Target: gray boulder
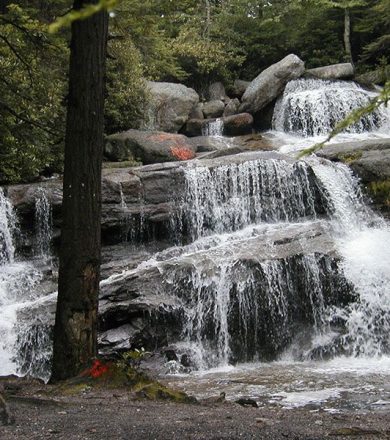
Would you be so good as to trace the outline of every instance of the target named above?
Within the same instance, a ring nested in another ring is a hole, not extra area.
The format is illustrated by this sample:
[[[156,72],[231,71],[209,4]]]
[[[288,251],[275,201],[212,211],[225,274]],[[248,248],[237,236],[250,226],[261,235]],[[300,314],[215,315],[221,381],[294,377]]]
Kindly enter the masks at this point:
[[[230,116],[238,113],[239,111],[240,103],[239,99],[235,98],[228,102],[224,110],[223,114],[224,118],[226,116]]]
[[[382,68],[367,72],[363,74],[359,75],[354,78],[355,81],[365,86],[378,85],[384,85],[386,81],[390,79],[390,66],[385,67],[387,68]]]
[[[220,100],[213,100],[205,103],[204,102],[203,109],[203,113],[206,118],[217,118],[221,116],[222,116],[225,107],[224,103]]]
[[[242,103],[240,107],[240,112],[248,112],[252,114],[255,114],[276,98],[283,90],[288,81],[298,78],[304,73],[304,63],[300,58],[293,54],[290,54],[280,61],[261,72],[248,86],[242,98]]]
[[[195,157],[196,151],[192,145],[188,143],[186,136],[177,134],[154,131],[149,132],[137,130],[129,130],[125,132],[111,135],[107,137],[104,152],[105,156],[115,161],[121,161],[130,159],[139,160],[145,164],[159,163],[163,162],[188,159]]]
[[[342,63],[320,67],[306,70],[305,77],[308,77],[322,79],[345,79],[352,78],[354,74],[354,66],[350,63]]]
[[[188,119],[190,113],[193,108],[199,101],[199,95],[192,89],[180,84],[160,82],[148,82],[147,84],[151,97],[148,110],[149,118],[149,128],[156,130],[175,133],[181,129]]]
[[[217,82],[210,84],[208,88],[208,97],[210,101],[219,100],[225,101],[227,97],[224,85],[220,82]]]

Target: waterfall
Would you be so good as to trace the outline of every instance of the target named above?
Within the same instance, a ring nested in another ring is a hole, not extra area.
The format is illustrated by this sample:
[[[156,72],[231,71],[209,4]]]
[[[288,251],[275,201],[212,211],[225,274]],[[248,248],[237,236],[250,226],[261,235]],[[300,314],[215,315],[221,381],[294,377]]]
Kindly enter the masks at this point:
[[[294,221],[303,217],[315,218],[317,214],[323,212],[321,191],[309,167],[303,162],[291,164],[281,160],[256,160],[237,164],[232,164],[211,169],[204,167],[185,168],[186,191],[181,210],[188,232],[193,239],[212,233],[221,233],[225,231],[234,231],[253,223],[287,221]]]
[[[202,131],[202,135],[205,136],[213,136],[222,137],[223,135],[223,130],[224,126],[222,118],[218,118],[214,121],[208,121],[206,125],[203,126]]]
[[[17,219],[15,214],[11,203],[5,196],[2,188],[0,188],[0,265],[8,263],[12,263],[14,260],[15,247],[13,241],[13,240],[18,228],[17,225]]]
[[[49,201],[45,190],[41,186],[37,191],[35,199],[35,217],[34,221],[35,225],[35,239],[34,254],[42,258],[49,258],[51,254],[52,226],[52,218],[51,205]]]
[[[354,110],[367,105],[377,94],[363,89],[353,82],[339,81],[331,81],[312,79],[299,79],[288,82],[282,97],[278,99],[273,116],[273,129],[283,132],[294,133],[304,137],[328,134],[338,122],[342,120]],[[350,127],[346,131],[354,133],[361,133],[378,129],[389,126],[389,110],[384,107],[362,117],[359,121]]]
[[[17,344],[18,334],[17,328],[18,322],[18,312],[25,302],[35,298],[37,294],[35,289],[42,278],[42,273],[30,263],[26,262],[14,261],[15,248],[14,237],[17,230],[17,218],[11,203],[4,195],[3,189],[0,189],[0,246],[1,250],[0,255],[0,375],[12,374],[18,371],[18,356],[19,356]]]
[[[328,257],[317,254],[309,254],[277,260],[267,260],[263,262],[249,261],[234,261],[213,266],[211,262],[206,266],[193,267],[189,273],[178,272],[170,282],[175,285],[174,292],[182,299],[183,313],[183,339],[185,343],[180,343],[180,350],[189,352],[198,368],[202,369],[229,364],[233,361],[247,362],[257,360],[270,360],[283,351],[300,331],[305,330],[308,340],[316,335],[328,332],[328,323],[324,320],[325,312],[325,302],[333,302],[329,295],[329,288],[335,289],[332,295],[347,291],[347,287],[335,275],[337,268]]]
[[[384,220],[376,215],[364,204],[357,180],[346,165],[329,163],[313,165],[314,171],[323,184],[327,193],[329,202],[334,207],[333,214],[336,244],[342,257],[342,267],[344,275],[355,287],[359,299],[345,307],[336,306],[329,311],[329,319],[344,322],[346,331],[338,343],[343,346],[345,352],[355,356],[360,355],[372,357],[390,353],[390,249],[388,245],[390,241],[390,227]]]

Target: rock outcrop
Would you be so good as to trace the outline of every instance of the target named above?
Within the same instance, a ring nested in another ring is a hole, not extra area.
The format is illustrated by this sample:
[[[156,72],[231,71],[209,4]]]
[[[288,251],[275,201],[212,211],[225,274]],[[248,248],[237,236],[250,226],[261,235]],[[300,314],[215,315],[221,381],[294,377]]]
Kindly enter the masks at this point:
[[[213,100],[211,101],[205,102],[203,106],[203,113],[206,119],[207,118],[216,118],[221,117],[224,111],[225,105],[221,100]]]
[[[177,134],[153,131],[128,130],[128,131],[111,135],[107,137],[104,151],[105,156],[114,161],[118,161],[135,160],[140,161],[144,164],[160,163],[170,161],[191,159],[195,157],[196,150],[189,144],[185,136]]]
[[[390,217],[390,139],[370,139],[370,140],[347,142],[328,145],[317,154],[333,161],[343,161],[349,165],[362,182],[375,205],[386,217]]]
[[[226,94],[225,88],[222,82],[216,82],[211,84],[210,84],[208,88],[208,98],[210,101],[217,100],[225,101],[228,98]]]
[[[240,102],[238,98],[234,98],[228,102],[224,110],[223,115],[224,117],[233,115],[238,113],[239,112]]]
[[[234,81],[233,86],[231,91],[231,95],[236,98],[241,98],[245,92],[250,83],[250,81],[246,81],[238,79]]]
[[[310,78],[324,79],[328,80],[335,79],[351,79],[354,74],[354,66],[350,63],[342,63],[320,67],[306,70],[304,76]]]
[[[248,86],[242,98],[242,103],[240,107],[240,112],[247,112],[254,114],[258,112],[277,97],[283,90],[288,81],[298,78],[304,73],[304,62],[295,55],[294,54],[290,54],[280,61],[261,72]]]
[[[199,101],[199,96],[194,90],[181,84],[161,82],[149,82],[147,83],[151,98],[148,111],[150,121],[148,125],[155,130],[167,132],[177,133],[187,121],[190,113],[193,108]]]

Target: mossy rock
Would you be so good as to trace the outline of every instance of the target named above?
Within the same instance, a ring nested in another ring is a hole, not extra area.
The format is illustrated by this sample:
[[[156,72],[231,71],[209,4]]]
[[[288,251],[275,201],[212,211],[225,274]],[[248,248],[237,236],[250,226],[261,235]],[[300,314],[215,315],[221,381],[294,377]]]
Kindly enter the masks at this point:
[[[372,198],[375,203],[380,204],[387,207],[390,207],[390,179],[380,181],[375,181],[368,184],[367,188]]]
[[[362,151],[357,151],[355,152],[340,154],[337,156],[340,161],[348,165],[352,164],[353,163],[361,158],[363,154]]]

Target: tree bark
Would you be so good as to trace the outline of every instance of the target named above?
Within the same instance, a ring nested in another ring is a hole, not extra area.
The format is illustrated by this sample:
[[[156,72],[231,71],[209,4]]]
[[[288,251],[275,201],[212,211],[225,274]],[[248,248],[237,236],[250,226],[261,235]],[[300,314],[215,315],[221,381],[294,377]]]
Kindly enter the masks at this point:
[[[344,8],[344,45],[347,58],[349,62],[353,63],[351,44],[351,29],[350,16],[350,12],[348,8]]]
[[[108,17],[105,11],[93,15],[85,20],[73,22],[71,44],[65,149],[65,165],[64,169],[61,242],[59,269],[58,296],[54,334],[52,376],[51,380],[56,381],[75,376],[88,366],[97,353],[97,322],[100,267],[101,172],[103,148],[104,112],[104,84]],[[87,4],[95,1],[77,0],[73,3],[76,10]]]

